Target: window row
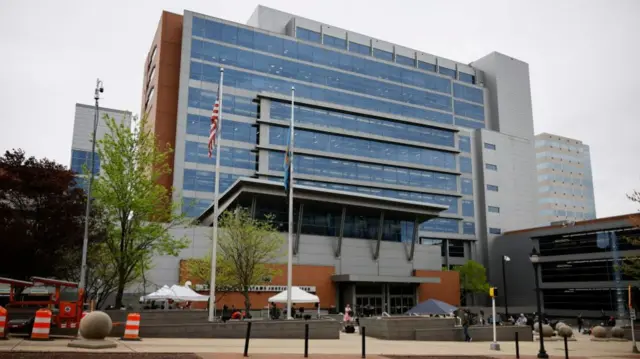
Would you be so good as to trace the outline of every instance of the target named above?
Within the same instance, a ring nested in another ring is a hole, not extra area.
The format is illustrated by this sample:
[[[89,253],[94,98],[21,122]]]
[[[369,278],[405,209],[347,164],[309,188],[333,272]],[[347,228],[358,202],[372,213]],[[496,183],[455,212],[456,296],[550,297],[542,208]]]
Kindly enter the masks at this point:
[[[473,195],[473,180],[468,178],[461,178],[461,193],[465,195]]]
[[[184,174],[182,188],[183,190],[205,192],[215,192],[213,187],[215,186],[216,172],[187,169],[188,168],[184,170]],[[220,188],[217,190],[221,193],[227,190],[236,180],[243,176],[229,173],[220,173]]]
[[[576,146],[561,142],[556,141],[544,140],[536,140],[535,145],[536,148],[542,147],[546,147],[557,148],[566,151],[576,153],[589,153],[589,147],[585,145],[581,146]]]
[[[542,162],[537,164],[537,170],[544,169],[551,169],[555,171],[562,171],[571,173],[582,174],[584,175],[588,170],[588,168],[584,166],[580,166],[576,164],[571,164],[567,162],[563,163]]]
[[[460,258],[464,258],[464,247],[465,241],[452,239],[445,239],[431,238],[421,237],[419,242],[423,245],[433,245],[441,247],[441,256],[446,258],[447,254],[447,246],[449,250],[449,257]]]
[[[220,166],[228,167],[252,170],[257,170],[257,154],[248,149],[236,148],[225,146],[221,146],[220,151],[221,155],[220,162]],[[189,162],[213,165],[215,166],[216,158],[214,149],[211,159],[208,155],[208,147],[207,143],[194,142],[190,141],[186,141],[185,146],[185,161]]]
[[[483,105],[484,103],[484,97],[483,90],[479,88],[467,86],[457,83],[453,83],[453,91],[454,97],[459,98],[476,103]]]
[[[212,200],[195,198],[189,197],[183,197],[182,212],[186,217],[197,217],[201,214],[212,205],[213,201]]]
[[[553,174],[551,173],[544,174],[538,175],[538,182],[550,181],[573,185],[581,185],[589,187],[592,187],[593,185],[591,178],[587,177],[582,177],[568,176],[558,173]]]
[[[420,225],[420,230],[424,231],[444,233],[459,233],[460,221],[455,219],[443,218],[434,218],[425,222]]]
[[[621,280],[634,280],[635,278],[624,273],[620,268],[623,263],[615,263],[613,258],[605,258],[601,259],[593,259],[547,263],[541,263],[541,277],[543,282],[579,282],[602,281],[614,281],[618,275]]]
[[[560,153],[549,151],[542,152],[536,152],[536,159],[542,159],[544,158],[552,160],[557,159],[563,161],[563,160],[568,161],[571,163],[579,164],[583,163],[585,166],[589,165],[588,160],[584,155],[577,155],[564,153]]]
[[[223,115],[226,114],[232,114],[254,118],[258,118],[258,103],[250,98],[225,94],[223,95],[222,110]],[[216,91],[209,91],[197,88],[189,87],[188,100],[189,107],[207,110],[212,110],[218,95]]]
[[[458,126],[468,128],[473,130],[478,129],[482,129],[486,128],[486,124],[484,122],[474,121],[476,120],[471,120],[459,117],[455,117],[455,125]]]
[[[303,155],[294,155],[294,169],[295,173],[336,178],[410,186],[448,191],[457,191],[457,176],[449,174],[379,165],[313,156]],[[282,171],[284,160],[284,153],[271,151],[269,155],[269,171]]]
[[[249,123],[239,122],[226,119],[223,118],[221,122],[222,129],[221,138],[225,140],[244,142],[253,144],[257,144],[257,126]],[[202,116],[191,114],[187,114],[187,134],[208,137],[210,131],[211,121],[209,117]]]
[[[91,165],[91,157],[92,155],[90,151],[86,151],[74,149],[72,149],[71,167],[71,171],[80,174],[84,174],[84,167],[86,166],[87,170],[91,171],[90,167]],[[93,174],[98,175],[100,171],[100,158],[96,152],[94,159]]]
[[[456,115],[468,117],[475,120],[481,121],[485,121],[484,107],[480,105],[477,105],[466,102],[455,100],[454,103],[454,112]]]
[[[586,201],[588,201],[593,198],[593,187],[588,187],[582,186],[580,187],[556,185],[558,186],[539,186],[538,192],[543,196],[546,194],[561,194],[569,196],[579,196]],[[556,203],[571,204],[580,199],[564,199],[558,198],[557,203],[554,199],[558,196],[553,196],[549,198],[541,198],[539,203]]]
[[[549,256],[571,254],[580,254],[604,252],[612,252],[614,245],[621,251],[628,250],[638,250],[640,247],[631,243],[631,241],[638,241],[640,238],[640,231],[636,229],[624,229],[626,230],[603,231],[597,232],[581,233],[573,235],[555,236],[544,237],[538,238],[540,251],[541,255]]]
[[[368,59],[333,50],[322,46],[302,43],[295,40],[284,39],[243,28],[194,17],[192,35],[198,36],[273,54],[332,67],[365,75],[433,90],[448,94],[451,92],[451,80],[446,78],[391,64]],[[349,42],[350,52],[371,56],[371,50],[369,46]]]
[[[368,116],[351,114],[299,105],[295,105],[295,122],[315,125],[332,128],[339,128],[351,131],[361,132],[398,139],[413,141],[451,147],[455,147],[454,140],[454,132],[445,130],[393,121],[380,119]],[[289,121],[291,114],[291,108],[290,104],[274,101],[272,101],[270,117],[273,119],[285,120]]]
[[[471,140],[469,136],[458,135],[458,147],[460,151],[466,153],[470,153],[471,151]]]
[[[374,111],[413,118],[448,124],[453,124],[453,116],[448,113],[439,112],[426,109],[388,102],[381,99],[374,99],[357,95],[297,83],[293,83],[283,79],[278,79],[254,74],[232,69],[225,69],[224,85],[241,89],[259,92],[271,92],[290,96],[292,84],[296,89],[296,96],[321,101],[333,103],[340,105],[354,107],[370,111]],[[219,83],[219,66],[204,64],[197,62],[191,62],[190,79],[199,80],[215,83]]]
[[[624,308],[628,307],[627,296],[625,292],[619,294],[616,288],[572,288],[570,289],[543,289],[542,293],[545,308],[554,309],[585,311],[590,311],[597,312],[603,310],[606,312],[612,312],[618,310],[618,294],[624,302]]]
[[[370,140],[303,130],[295,129],[295,147],[332,153],[365,157],[437,167],[456,171],[456,156],[452,153],[441,151]],[[285,127],[271,126],[269,130],[269,144],[286,146],[289,132],[289,128]]]
[[[555,210],[549,209],[547,210],[541,210],[540,213],[541,216],[546,216],[563,217],[567,218],[571,220],[590,220],[596,218],[595,212],[587,211],[586,212],[575,210],[571,211],[567,210]]]
[[[452,104],[450,95],[440,94],[419,90],[399,84],[393,84],[363,77],[353,74],[317,67],[309,64],[278,58],[248,50],[243,50],[209,42],[193,39],[191,51],[191,58],[228,65],[305,82],[377,97],[450,112],[452,111]],[[467,111],[473,116],[467,116],[474,118],[475,113],[463,105],[472,105],[467,103],[461,103],[459,115],[466,115]]]

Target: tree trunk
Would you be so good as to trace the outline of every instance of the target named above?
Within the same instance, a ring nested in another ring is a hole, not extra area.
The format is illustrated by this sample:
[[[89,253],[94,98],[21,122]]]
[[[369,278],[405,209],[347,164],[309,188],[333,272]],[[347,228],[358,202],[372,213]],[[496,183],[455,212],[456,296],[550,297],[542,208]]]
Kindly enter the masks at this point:
[[[118,284],[118,288],[117,288],[115,304],[116,309],[120,309],[123,305],[122,299],[123,301],[124,288],[125,290],[124,280],[120,280]]]
[[[243,294],[245,301],[244,301],[246,313],[249,314],[251,306],[250,297],[249,299],[249,294],[248,290],[244,289],[242,294]]]

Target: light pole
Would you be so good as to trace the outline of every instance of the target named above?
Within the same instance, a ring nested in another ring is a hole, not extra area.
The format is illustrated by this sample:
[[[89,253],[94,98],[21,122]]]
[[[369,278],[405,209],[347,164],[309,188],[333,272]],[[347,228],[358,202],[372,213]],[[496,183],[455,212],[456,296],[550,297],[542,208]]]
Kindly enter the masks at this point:
[[[502,258],[502,273],[503,279],[504,295],[505,317],[507,321],[509,320],[508,303],[507,291],[506,272],[506,262],[510,262],[510,257],[509,257],[505,255]]]
[[[89,231],[89,225],[91,206],[91,198],[92,184],[94,177],[96,135],[99,118],[99,104],[100,94],[104,92],[103,83],[100,79],[96,79],[96,86],[94,94],[95,104],[95,113],[92,138],[92,149],[91,153],[89,181],[86,194],[86,202],[85,221],[82,254],[81,270],[79,288],[80,294],[84,296],[84,292],[86,287],[87,252]]]
[[[530,255],[530,261],[532,262],[534,269],[536,291],[537,311],[538,311],[539,339],[540,343],[539,352],[536,358],[549,358],[549,357],[545,350],[544,345],[543,325],[542,320],[543,315],[542,314],[540,294],[539,281],[538,271],[539,261],[539,255],[536,248],[534,247]]]

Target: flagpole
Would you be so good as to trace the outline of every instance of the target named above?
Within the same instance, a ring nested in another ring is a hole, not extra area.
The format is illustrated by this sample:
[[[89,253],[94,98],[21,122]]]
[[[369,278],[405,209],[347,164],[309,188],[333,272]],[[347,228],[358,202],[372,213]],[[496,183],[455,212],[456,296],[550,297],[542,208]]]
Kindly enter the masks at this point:
[[[220,175],[219,177],[220,163],[220,153],[222,134],[222,113],[223,101],[222,103],[224,69],[220,67],[220,75],[218,100],[219,104],[218,111],[218,118],[216,140],[216,160],[215,169],[214,192],[213,230],[213,240],[211,254],[211,275],[210,288],[209,311],[209,322],[213,322],[215,315],[215,296],[217,256],[218,226],[219,209],[218,207],[219,187]]]
[[[289,191],[288,216],[288,249],[287,272],[287,319],[292,319],[292,278],[293,246],[293,186],[294,160],[293,156],[294,142],[294,103],[295,89],[292,85],[291,92],[291,110],[290,133],[290,141],[288,150],[290,155],[288,186]]]

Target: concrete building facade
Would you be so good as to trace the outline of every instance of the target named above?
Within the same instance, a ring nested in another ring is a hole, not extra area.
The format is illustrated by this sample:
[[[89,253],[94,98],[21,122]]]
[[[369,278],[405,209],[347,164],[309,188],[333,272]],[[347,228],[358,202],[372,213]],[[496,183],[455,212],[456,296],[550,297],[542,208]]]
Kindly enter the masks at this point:
[[[300,253],[296,253],[296,266],[330,266],[336,275],[334,289],[342,293],[362,293],[360,303],[373,303],[376,308],[389,309],[392,283],[411,283],[422,270],[432,279],[471,258],[488,264],[490,242],[504,231],[533,226],[536,208],[534,139],[528,64],[495,52],[468,65],[259,5],[246,25],[188,11],[181,15],[164,12],[145,64],[143,112],[149,113],[150,124],[164,143],[172,144],[176,150],[170,164],[174,174],[162,183],[174,187],[173,198],[187,216],[198,217],[209,209],[214,198],[214,158],[207,157],[207,140],[212,104],[216,101],[220,68],[224,68],[224,84],[220,192],[244,192],[246,178],[282,184],[283,164],[291,106],[290,87],[296,86],[295,188],[314,188],[348,197],[352,195],[370,196],[376,201],[395,201],[397,209],[408,203],[441,209],[427,220],[415,224],[415,212],[401,218],[335,200],[319,209],[301,201],[295,206],[299,222]],[[274,192],[264,182],[255,200],[248,200],[258,212],[280,212],[264,194]],[[375,274],[382,285],[366,288],[354,278]],[[329,237],[339,237],[348,254],[332,252]],[[414,304],[421,287],[434,284],[427,279],[410,290]],[[405,247],[414,240],[416,245],[409,258]],[[375,250],[373,255],[367,250],[373,241]],[[349,261],[339,261],[345,254]]]
[[[536,149],[538,192],[538,214],[537,225],[544,226],[557,221],[564,221],[571,222],[594,219],[596,215],[594,192],[589,146],[578,140],[547,133],[537,134],[535,139]]]

